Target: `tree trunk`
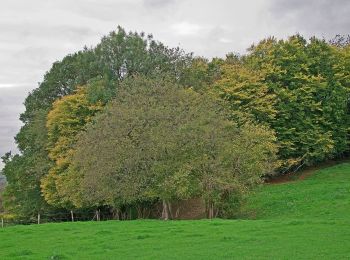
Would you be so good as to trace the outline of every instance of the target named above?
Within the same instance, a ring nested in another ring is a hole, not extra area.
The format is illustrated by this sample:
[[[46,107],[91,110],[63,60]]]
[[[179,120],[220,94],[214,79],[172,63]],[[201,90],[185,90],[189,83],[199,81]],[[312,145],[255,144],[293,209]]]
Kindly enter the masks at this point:
[[[170,218],[171,219],[173,219],[173,216],[171,204],[170,202],[166,203],[168,204],[168,210]]]
[[[209,201],[208,204],[208,217],[209,219],[213,219],[214,217],[214,203],[211,201]]]
[[[38,213],[37,219],[37,223],[40,224],[40,213]]]
[[[215,214],[215,216],[213,217],[217,218],[219,214],[219,209],[216,209]]]
[[[70,211],[71,215],[71,221],[74,222],[74,214],[72,210]]]
[[[96,221],[100,221],[100,209],[97,209],[95,213],[96,217]]]
[[[175,216],[176,220],[179,216],[180,212],[180,208],[179,206],[176,210]]]
[[[138,219],[142,219],[143,217],[143,210],[142,206],[136,206],[137,213],[137,217]]]
[[[117,220],[120,220],[121,219],[120,215],[120,211],[117,207],[115,215]]]
[[[146,206],[142,205],[140,205],[136,207],[137,211],[137,218],[139,219],[143,219],[148,218],[148,213],[147,215],[148,210]]]
[[[149,218],[151,211],[149,208],[145,207],[143,209],[143,214],[142,212],[143,218],[144,219],[145,219]]]
[[[113,219],[118,220],[120,220],[120,213],[119,208],[113,208],[112,211],[112,215]]]
[[[169,220],[169,211],[168,204],[165,199],[164,201],[163,199],[162,204],[163,205],[162,218],[164,220]]]

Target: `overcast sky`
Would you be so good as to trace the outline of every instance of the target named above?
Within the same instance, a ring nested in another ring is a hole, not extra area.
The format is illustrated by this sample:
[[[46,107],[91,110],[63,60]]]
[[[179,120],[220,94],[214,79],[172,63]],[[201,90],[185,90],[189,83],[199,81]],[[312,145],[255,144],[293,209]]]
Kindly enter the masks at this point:
[[[229,52],[243,53],[251,44],[272,35],[282,39],[297,32],[307,37],[314,35],[328,39],[338,34],[350,34],[350,0],[344,0],[222,0],[81,0],[0,0],[0,155],[10,150],[17,152],[13,139],[20,127],[19,115],[24,109],[22,104],[29,91],[37,87],[43,76],[54,61],[62,59],[66,54],[82,49],[84,45],[95,46],[102,36],[115,29],[119,24],[128,31],[135,30],[153,34],[155,38],[172,47],[179,45],[186,50],[205,57],[222,56]]]

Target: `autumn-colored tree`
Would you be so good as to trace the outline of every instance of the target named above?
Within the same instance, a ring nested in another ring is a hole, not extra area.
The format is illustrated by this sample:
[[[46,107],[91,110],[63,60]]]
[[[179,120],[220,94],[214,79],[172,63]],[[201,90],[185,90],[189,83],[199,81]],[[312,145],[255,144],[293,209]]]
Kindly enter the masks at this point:
[[[90,103],[88,99],[87,92],[88,85],[84,87],[79,87],[75,93],[70,95],[65,96],[54,102],[52,110],[48,114],[47,118],[48,144],[49,157],[54,162],[54,166],[50,169],[48,174],[42,180],[42,191],[47,202],[53,205],[61,205],[63,206],[70,201],[66,198],[76,194],[71,190],[67,190],[63,183],[64,181],[70,173],[67,169],[68,169],[74,154],[74,149],[73,147],[76,141],[78,133],[83,130],[86,124],[91,121],[93,116],[102,109],[102,104],[99,100],[95,103]]]
[[[349,93],[349,79],[344,75],[348,74],[345,63],[344,55],[345,51],[341,51],[322,40],[311,38],[309,42],[299,35],[295,35],[286,40],[277,40],[273,38],[268,38],[250,48],[248,54],[239,59],[227,59],[225,64],[221,66],[221,78],[213,84],[213,88],[223,99],[228,101],[233,113],[244,113],[243,118],[250,114],[256,121],[267,124],[276,132],[280,148],[278,157],[283,161],[282,170],[296,170],[305,165],[309,165],[341,154],[347,150],[347,136],[348,122],[347,101]]]
[[[220,78],[216,80],[213,86],[212,92],[217,96],[224,100],[230,108],[232,112],[232,117],[241,121],[248,120],[254,120],[257,122],[265,124],[272,121],[275,117],[277,112],[275,108],[276,100],[276,95],[270,92],[266,83],[264,83],[264,78],[262,73],[258,71],[254,71],[238,61],[236,62],[226,62],[220,66]]]

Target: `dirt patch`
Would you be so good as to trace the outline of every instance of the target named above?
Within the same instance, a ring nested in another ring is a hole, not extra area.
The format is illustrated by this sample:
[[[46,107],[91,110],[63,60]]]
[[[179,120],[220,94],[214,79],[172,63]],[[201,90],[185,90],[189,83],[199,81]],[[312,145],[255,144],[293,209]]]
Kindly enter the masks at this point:
[[[176,201],[171,202],[170,209],[171,207],[170,213],[171,219],[184,220],[201,219],[206,218],[206,209],[204,200],[201,198],[192,198],[192,199]],[[161,218],[162,210],[162,203],[157,203],[151,213],[151,217],[153,218],[157,218],[157,219]]]
[[[175,203],[174,207],[175,213],[176,216],[173,216],[177,219],[202,219],[206,217],[205,204],[203,199],[199,198],[194,198],[188,200],[182,201]],[[177,210],[177,215],[176,213]]]
[[[308,166],[304,168],[297,172],[293,172],[282,175],[279,175],[267,180],[266,179],[266,183],[271,184],[277,184],[295,181],[302,180],[304,180],[315,172],[322,169],[326,168],[342,163],[350,162],[350,158],[345,158],[343,159],[331,160],[312,166]]]

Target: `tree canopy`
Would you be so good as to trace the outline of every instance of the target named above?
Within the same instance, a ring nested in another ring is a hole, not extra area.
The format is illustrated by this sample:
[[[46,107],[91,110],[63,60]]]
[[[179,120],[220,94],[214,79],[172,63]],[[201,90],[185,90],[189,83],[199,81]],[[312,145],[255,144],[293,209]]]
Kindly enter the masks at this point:
[[[79,137],[74,160],[75,170],[80,172],[81,193],[86,203],[101,204],[117,207],[123,204],[132,204],[140,201],[159,199],[163,201],[164,219],[169,217],[169,203],[175,200],[186,199],[196,196],[203,196],[212,207],[218,205],[233,193],[243,192],[261,181],[261,176],[273,170],[274,156],[276,149],[273,132],[263,127],[247,124],[238,127],[233,121],[228,120],[220,105],[207,95],[197,93],[190,89],[185,89],[173,82],[166,79],[154,80],[136,77],[125,81],[120,89],[116,98],[107,108]]]
[[[44,80],[40,83],[38,88],[32,91],[25,100],[25,112],[20,115],[20,119],[24,124],[15,139],[20,151],[19,155],[7,161],[3,174],[10,180],[5,197],[5,205],[7,198],[19,198],[18,204],[27,204],[26,200],[21,201],[22,196],[18,193],[18,189],[11,189],[11,184],[16,186],[23,181],[21,190],[35,189],[39,192],[36,201],[44,201],[41,192],[46,188],[55,191],[57,187],[53,178],[49,183],[47,175],[57,169],[57,159],[63,156],[57,154],[57,158],[52,159],[53,148],[46,129],[48,112],[53,109],[53,104],[63,104],[57,100],[68,95],[74,95],[70,99],[79,98],[75,93],[78,87],[90,86],[85,91],[89,102],[94,104],[100,100],[102,107],[115,95],[118,85],[127,77],[138,73],[146,75],[168,73],[178,81],[181,76],[182,70],[191,63],[191,54],[187,54],[179,48],[169,48],[161,43],[154,40],[152,35],[147,36],[143,33],[127,33],[120,26],[117,30],[104,37],[95,48],[88,48],[73,54],[68,55],[61,61],[56,61],[44,76]],[[57,192],[51,192],[51,196],[55,193],[55,197],[51,197],[46,193],[46,197],[51,204],[62,205],[62,200],[57,198]],[[59,131],[55,134],[51,133],[56,129],[51,128],[50,138],[55,135],[62,142],[65,137],[72,141],[72,136],[63,136],[63,132]],[[66,128],[83,130],[84,118],[78,128],[72,125]],[[76,104],[83,109],[87,109],[85,104]],[[16,173],[21,180],[11,178]],[[31,216],[31,212],[26,212],[27,216]],[[28,173],[31,178],[25,178]],[[36,159],[41,163],[35,163]],[[51,173],[51,177],[56,175]],[[47,185],[50,183],[55,185]]]
[[[214,90],[222,99],[226,100],[234,113],[245,113],[244,117],[252,116],[257,122],[265,123],[275,130],[280,148],[279,155],[285,171],[305,165],[311,165],[318,162],[341,155],[348,150],[348,134],[349,116],[348,112],[349,82],[347,63],[347,48],[337,48],[322,40],[311,38],[309,42],[299,35],[295,35],[286,40],[266,39],[250,48],[248,54],[233,62],[230,56],[220,66],[220,78],[214,82]]]
[[[23,124],[15,139],[20,152],[16,154],[7,153],[3,158],[5,166],[2,172],[8,181],[2,198],[5,210],[18,216],[31,217],[41,212],[53,212],[60,209],[69,209],[108,208],[118,215],[124,208],[153,207],[162,204],[162,218],[172,217],[171,203],[190,198],[200,198],[206,202],[207,217],[230,216],[245,194],[261,182],[266,175],[296,171],[305,166],[349,154],[349,133],[350,47],[348,37],[337,36],[329,42],[313,37],[308,40],[297,34],[281,41],[271,36],[251,46],[244,55],[228,53],[225,59],[197,57],[178,48],[170,48],[143,33],[127,32],[119,26],[117,30],[102,38],[95,48],[85,48],[54,63],[38,87],[29,94],[24,103],[26,111],[19,116]]]

